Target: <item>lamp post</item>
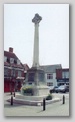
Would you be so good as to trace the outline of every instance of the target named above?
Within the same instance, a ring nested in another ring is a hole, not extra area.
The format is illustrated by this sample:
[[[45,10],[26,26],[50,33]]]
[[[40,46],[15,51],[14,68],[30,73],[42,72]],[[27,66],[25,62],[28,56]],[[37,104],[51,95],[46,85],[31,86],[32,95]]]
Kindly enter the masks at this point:
[[[12,94],[12,84],[13,86],[12,82],[14,81],[14,95],[15,93],[15,82],[14,78],[15,80],[14,74],[14,70],[11,64],[10,70],[11,68],[11,72],[10,81],[10,86],[11,96]]]
[[[15,98],[15,93],[16,83],[15,79],[17,78],[14,78],[14,96]]]
[[[10,90],[12,96],[12,77],[10,77]]]
[[[9,68],[10,70],[10,93],[12,96],[12,68],[11,64]]]

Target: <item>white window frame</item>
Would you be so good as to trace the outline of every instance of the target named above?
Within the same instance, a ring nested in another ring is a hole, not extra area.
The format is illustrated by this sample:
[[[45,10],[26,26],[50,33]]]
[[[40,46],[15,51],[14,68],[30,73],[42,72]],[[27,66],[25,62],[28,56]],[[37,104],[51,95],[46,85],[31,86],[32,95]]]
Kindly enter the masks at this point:
[[[4,56],[4,62],[7,62],[7,58],[8,57]]]
[[[47,79],[53,79],[53,74],[49,73],[47,75]]]
[[[47,86],[53,86],[53,82],[47,82]]]
[[[20,70],[18,70],[18,77],[21,77],[21,73],[22,74]]]
[[[20,60],[18,58],[17,60],[17,64],[20,64]]]
[[[68,71],[64,71],[63,73],[62,71],[62,78],[69,78],[69,72]]]
[[[13,64],[14,62],[14,58],[10,58],[10,63]]]

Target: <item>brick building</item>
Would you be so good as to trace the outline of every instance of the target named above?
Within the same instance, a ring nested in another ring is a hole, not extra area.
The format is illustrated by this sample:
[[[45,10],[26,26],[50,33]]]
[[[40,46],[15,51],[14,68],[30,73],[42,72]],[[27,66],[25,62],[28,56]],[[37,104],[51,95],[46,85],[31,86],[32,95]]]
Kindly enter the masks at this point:
[[[14,90],[19,91],[26,76],[27,71],[29,68],[27,64],[22,64],[18,57],[16,55],[13,51],[13,47],[12,49],[10,46],[9,51],[4,51],[4,92],[7,92],[16,91]],[[48,65],[40,66],[40,68],[42,68],[45,72],[45,76],[47,85],[50,86],[65,85],[63,84],[69,85],[69,70],[68,68],[64,69],[62,68],[61,64],[57,64],[55,65]]]
[[[69,68],[64,68],[66,69],[56,69],[56,73],[57,85],[59,86],[60,85],[64,85],[65,84],[69,86]]]
[[[25,77],[24,75],[25,69],[24,65],[23,65],[19,59],[13,51],[13,47],[12,49],[10,46],[9,51],[4,51],[4,92],[10,92],[16,90],[18,90],[19,91],[21,87],[23,81]]]

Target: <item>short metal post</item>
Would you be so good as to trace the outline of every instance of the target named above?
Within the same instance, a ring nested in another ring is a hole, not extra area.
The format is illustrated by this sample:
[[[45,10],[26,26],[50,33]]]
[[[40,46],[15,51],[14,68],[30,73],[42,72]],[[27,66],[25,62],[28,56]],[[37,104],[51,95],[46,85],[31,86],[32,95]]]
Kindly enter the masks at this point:
[[[63,94],[63,104],[65,104],[65,96]]]
[[[11,94],[12,96],[12,92],[11,90]]]
[[[13,105],[13,96],[11,96],[11,105]]]
[[[15,96],[15,91],[14,93],[14,98]]]
[[[46,105],[45,101],[45,97],[43,100],[43,112],[45,109],[45,103]]]

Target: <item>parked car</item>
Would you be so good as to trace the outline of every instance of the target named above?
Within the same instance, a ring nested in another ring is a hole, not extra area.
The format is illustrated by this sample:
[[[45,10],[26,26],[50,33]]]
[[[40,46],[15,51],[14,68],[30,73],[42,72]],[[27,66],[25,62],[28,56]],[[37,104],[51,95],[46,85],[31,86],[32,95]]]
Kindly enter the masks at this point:
[[[52,93],[54,86],[49,86],[49,92]]]
[[[58,86],[54,86],[51,90],[50,88],[50,93],[54,93],[56,90],[57,88],[58,90]]]
[[[69,86],[67,84],[66,88],[66,92],[69,92]]]
[[[62,85],[58,87],[55,91],[56,93],[60,92],[65,93],[67,92],[67,86],[66,85]]]

